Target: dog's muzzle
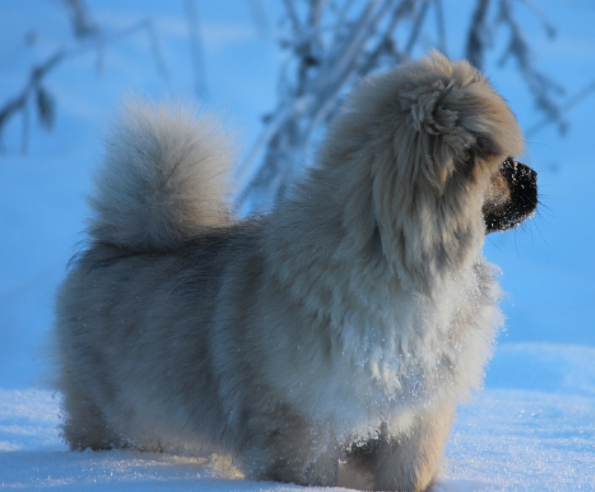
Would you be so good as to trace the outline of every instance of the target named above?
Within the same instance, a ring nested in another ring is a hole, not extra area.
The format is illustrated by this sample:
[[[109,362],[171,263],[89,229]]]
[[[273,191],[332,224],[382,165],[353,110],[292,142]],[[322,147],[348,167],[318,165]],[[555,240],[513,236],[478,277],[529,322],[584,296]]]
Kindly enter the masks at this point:
[[[528,218],[532,216],[538,204],[537,173],[530,167],[512,158],[509,158],[505,160],[500,169],[501,174],[508,186],[509,190],[509,198],[500,206],[487,213],[484,218],[486,226],[486,233],[508,230],[518,225]]]

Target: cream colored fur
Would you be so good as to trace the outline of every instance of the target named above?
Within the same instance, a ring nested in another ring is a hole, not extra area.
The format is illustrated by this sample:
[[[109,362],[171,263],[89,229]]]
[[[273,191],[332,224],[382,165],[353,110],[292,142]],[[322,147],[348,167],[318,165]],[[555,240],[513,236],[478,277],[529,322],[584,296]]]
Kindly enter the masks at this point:
[[[364,476],[376,490],[422,491],[434,480],[457,404],[479,387],[500,317],[495,269],[482,258],[485,229],[482,207],[491,190],[491,180],[505,157],[522,153],[522,136],[513,114],[484,77],[465,62],[453,62],[437,54],[366,80],[354,92],[344,114],[333,123],[313,168],[269,217],[233,224],[225,207],[224,171],[231,166],[226,144],[211,136],[209,122],[194,123],[188,114],[132,105],[116,128],[92,203],[96,213],[90,224],[92,244],[72,270],[59,293],[56,318],[65,419],[63,433],[73,449],[130,446],[156,450],[181,442],[237,455],[249,477],[314,485],[337,485],[339,460],[345,461],[350,473]]]
[[[234,155],[234,148],[217,120],[206,114],[199,117],[189,108],[174,103],[156,106],[137,100],[131,100],[122,110],[112,129],[103,167],[99,171],[95,180],[96,190],[90,201],[96,214],[90,225],[90,235],[129,248],[157,247],[162,248],[178,244],[186,238],[198,233],[203,226],[229,224],[228,201],[230,193],[229,177]]]

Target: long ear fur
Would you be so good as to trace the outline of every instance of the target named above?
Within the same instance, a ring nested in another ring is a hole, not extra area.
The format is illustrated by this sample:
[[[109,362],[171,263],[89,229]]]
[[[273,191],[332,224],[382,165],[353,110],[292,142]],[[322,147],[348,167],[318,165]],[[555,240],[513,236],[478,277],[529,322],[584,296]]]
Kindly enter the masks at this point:
[[[425,59],[399,67],[392,72],[373,77],[354,93],[351,103],[352,108],[363,114],[386,114],[383,124],[391,128],[397,120],[401,126],[394,129],[394,136],[400,140],[400,145],[415,146],[419,151],[417,156],[413,156],[422,173],[436,186],[441,187],[452,173],[470,161],[479,158],[485,162],[496,156],[521,155],[524,146],[521,132],[515,117],[502,98],[491,87],[486,77],[464,61],[453,62],[435,50]],[[403,117],[395,117],[400,113]]]

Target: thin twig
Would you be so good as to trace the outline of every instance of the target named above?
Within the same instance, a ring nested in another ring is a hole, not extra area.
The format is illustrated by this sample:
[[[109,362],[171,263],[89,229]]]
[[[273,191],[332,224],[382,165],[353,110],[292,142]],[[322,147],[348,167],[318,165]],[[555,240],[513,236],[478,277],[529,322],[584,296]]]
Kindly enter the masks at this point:
[[[566,113],[588,97],[593,93],[595,93],[595,81],[593,81],[568,100],[560,109],[560,113]],[[533,136],[547,126],[556,122],[556,120],[554,120],[548,116],[541,121],[530,128],[526,132],[527,137]]]
[[[113,44],[125,38],[138,31],[143,30],[147,32],[153,51],[158,74],[167,78],[167,72],[158,48],[159,48],[152,24],[149,20],[143,20],[111,36],[99,36],[94,44],[68,49],[59,49],[45,61],[38,65],[33,66],[28,79],[20,93],[6,102],[0,110],[0,136],[8,120],[19,112],[23,112],[23,134],[21,146],[23,152],[27,150],[28,141],[29,119],[27,112],[29,99],[35,94],[42,90],[42,80],[61,63],[68,59],[80,56],[99,49]]]
[[[350,23],[343,17],[345,10],[340,11],[340,23],[326,50],[320,37],[321,2],[312,2],[304,24],[296,18],[292,22],[292,26],[301,26],[301,30],[294,34],[293,51],[299,58],[296,86],[283,82],[281,88],[290,91],[287,96],[292,103],[282,102],[248,157],[242,168],[239,180],[247,185],[236,201],[236,210],[244,209],[250,193],[265,196],[266,202],[281,192],[288,177],[299,170],[300,164],[304,162],[314,130],[332,114],[339,104],[338,95],[343,88],[373,62],[379,60],[381,53],[397,53],[392,43],[387,42],[397,21],[405,12],[404,6],[411,10],[414,0],[396,3],[389,0],[375,0],[367,3]],[[311,64],[313,50],[323,49],[321,60]],[[379,33],[378,27],[383,20],[388,18],[386,28]],[[365,48],[375,36],[378,40],[372,49]],[[256,158],[264,153],[262,164],[257,163]],[[283,73],[281,80],[286,80]]]
[[[287,15],[291,22],[293,27],[294,32],[298,33],[301,29],[299,18],[295,10],[293,0],[284,0],[284,4],[286,9]]]
[[[408,57],[410,57],[414,46],[417,43],[421,30],[429,5],[429,0],[424,0],[421,5],[420,11],[417,15],[414,20],[414,24],[404,51]]]
[[[447,54],[447,48],[446,31],[444,15],[442,0],[434,0],[435,13],[436,17],[436,26],[438,33],[438,45],[440,52]]]
[[[527,5],[542,22],[543,26],[547,33],[550,38],[554,38],[556,35],[556,31],[555,27],[551,24],[544,13],[543,9],[537,4],[531,0],[518,0]]]
[[[550,93],[562,94],[563,90],[558,84],[535,69],[533,65],[529,44],[525,41],[522,30],[516,21],[512,13],[512,8],[510,0],[500,0],[500,18],[510,29],[510,39],[509,46],[500,60],[500,64],[504,64],[509,56],[515,58],[517,62],[519,71],[523,76],[527,85],[535,100],[538,109],[547,115],[547,117],[558,124],[559,130],[562,134],[567,126],[559,106]]]
[[[484,55],[487,41],[488,29],[486,21],[490,0],[478,0],[476,8],[473,15],[471,25],[468,33],[466,49],[466,59],[479,70],[483,70],[484,60]]]
[[[81,0],[61,0],[61,2],[69,13],[71,14],[71,21],[75,37],[79,39],[88,38],[88,37],[93,38],[98,36],[100,31],[96,23],[92,20],[85,3]]]
[[[306,163],[320,130],[336,111],[341,101],[341,93],[357,79],[389,63],[399,63],[410,56],[419,44],[430,4],[436,9],[436,18],[440,48],[446,52],[446,38],[441,0],[370,0],[366,2],[309,0],[306,7],[298,9],[295,1],[285,0],[286,17],[291,25],[291,33],[281,40],[282,47],[290,49],[290,57],[282,66],[278,80],[279,100],[277,107],[267,119],[265,127],[238,176],[242,190],[235,204],[236,210],[242,213],[270,208],[283,191],[286,184]],[[540,109],[550,115],[554,113],[556,106],[552,96],[559,89],[554,82],[535,70],[529,52],[529,48],[511,11],[512,0],[497,0],[500,5],[500,20],[510,29],[510,43],[504,56],[514,57]],[[489,28],[490,0],[477,0],[467,42],[468,56],[475,65],[482,66],[486,48],[492,34]],[[403,48],[397,46],[395,28],[403,18],[413,21]]]
[[[28,145],[29,118],[26,110],[28,101],[32,94],[38,90],[41,84],[42,79],[63,60],[66,54],[63,50],[59,50],[51,56],[41,65],[34,66],[24,87],[20,93],[12,99],[8,101],[0,111],[0,130],[2,130],[7,121],[15,114],[20,111],[23,111],[23,133],[21,145],[21,151],[25,153]]]
[[[193,68],[194,68],[194,81],[196,96],[200,99],[206,95],[206,70],[201,45],[200,27],[197,9],[194,0],[185,0],[186,15],[188,26]]]

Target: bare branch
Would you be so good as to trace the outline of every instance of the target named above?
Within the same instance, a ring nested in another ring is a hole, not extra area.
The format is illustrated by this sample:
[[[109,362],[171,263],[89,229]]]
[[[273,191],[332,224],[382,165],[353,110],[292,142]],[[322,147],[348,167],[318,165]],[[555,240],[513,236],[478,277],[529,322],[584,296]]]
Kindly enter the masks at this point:
[[[447,54],[446,29],[443,9],[442,0],[434,0],[435,11],[436,19],[436,27],[438,34],[438,45],[440,52]]]
[[[480,70],[484,68],[484,54],[486,49],[488,28],[486,22],[490,0],[478,0],[469,30],[466,49],[466,59],[474,66]]]
[[[94,44],[82,44],[70,49],[59,49],[44,62],[32,67],[29,77],[22,90],[15,96],[7,101],[0,109],[0,142],[6,123],[18,113],[23,113],[23,132],[21,148],[24,153],[27,149],[29,124],[29,101],[35,97],[35,109],[40,120],[46,129],[51,129],[55,118],[55,101],[52,95],[42,83],[44,78],[61,63],[66,60],[94,51],[101,52],[105,47],[115,43],[139,31],[144,31],[148,36],[159,75],[166,78],[167,72],[159,50],[159,44],[152,23],[148,20],[143,20],[111,36],[105,36],[99,28],[93,29]],[[89,25],[88,15],[81,10],[85,6],[81,1],[63,0],[78,16],[76,22],[80,29],[86,32],[85,36],[90,36],[90,27],[84,28],[81,25]]]
[[[22,151],[26,151],[28,139],[29,118],[26,110],[29,98],[39,91],[42,79],[64,59],[66,53],[62,50],[59,50],[41,65],[34,66],[24,87],[20,93],[6,103],[0,111],[0,132],[9,119],[19,112],[23,111],[23,128]]]
[[[188,23],[190,43],[194,73],[196,94],[199,99],[205,96],[206,92],[206,71],[202,49],[202,45],[200,33],[200,27],[196,5],[194,0],[185,0],[186,17]]]
[[[421,27],[425,18],[429,4],[429,0],[424,0],[421,4],[420,10],[414,19],[414,25],[407,43],[405,48],[405,52],[409,58],[410,57],[414,46],[417,42],[421,31]]]
[[[549,21],[543,11],[541,7],[532,0],[517,0],[525,4],[532,9],[535,14],[542,22],[544,28],[549,37],[553,39],[557,33],[555,28]]]
[[[568,100],[565,105],[560,108],[560,113],[562,114],[566,113],[586,99],[593,93],[595,93],[595,81],[593,81]],[[549,125],[557,122],[557,121],[548,116],[527,130],[526,133],[527,137],[530,137]],[[564,127],[563,131],[565,131],[567,127]]]
[[[91,18],[86,5],[82,0],[61,0],[61,3],[64,5],[71,16],[71,21],[75,37],[81,39],[91,37],[91,38],[96,37],[99,33],[99,28]]]
[[[393,37],[395,27],[399,20],[410,17],[415,19],[410,38],[410,46],[418,38],[427,9],[430,0],[406,0],[399,2],[388,0],[372,0],[362,5],[360,10],[349,15],[347,10],[351,5],[342,4],[342,9],[335,9],[327,2],[317,0],[310,2],[302,21],[292,2],[285,2],[294,31],[292,38],[283,40],[283,46],[292,48],[295,64],[288,64],[280,78],[280,91],[282,97],[272,119],[267,122],[266,128],[249,155],[238,177],[240,182],[246,184],[236,203],[237,210],[261,209],[272,204],[283,191],[286,183],[299,172],[307,162],[307,156],[316,132],[336,110],[340,101],[339,95],[348,85],[377,66],[385,56],[393,62],[402,60],[405,55],[397,50]],[[336,22],[329,33],[322,28],[322,18],[327,18],[329,10],[333,12]],[[287,71],[293,67],[294,78]]]
[[[287,12],[287,15],[291,22],[293,27],[294,32],[300,32],[301,28],[299,18],[295,10],[295,6],[292,0],[284,0],[284,4]]]
[[[411,56],[420,41],[430,5],[434,6],[440,48],[446,52],[446,38],[441,0],[370,0],[366,2],[309,0],[299,3],[285,0],[285,16],[291,27],[290,34],[286,34],[281,42],[282,47],[289,49],[291,55],[282,67],[279,78],[279,100],[276,108],[266,120],[264,129],[238,175],[241,191],[235,205],[240,214],[250,211],[262,211],[273,206],[277,198],[282,195],[286,184],[307,165],[311,149],[316,143],[321,130],[338,109],[342,93],[359,78],[381,67],[401,62]],[[494,24],[491,6],[498,3],[500,24],[508,28],[511,40],[501,60],[515,59],[539,109],[563,126],[562,114],[555,100],[562,89],[550,79],[535,69],[530,51],[512,12],[512,0],[477,0],[466,42],[467,58],[478,68],[483,68],[485,55],[493,34],[490,26]],[[408,20],[411,26],[403,47],[397,45],[396,30],[401,20]],[[515,0],[525,3],[537,11],[531,0]],[[550,33],[549,24],[544,20],[544,24]]]
[[[565,131],[567,124],[563,117],[561,109],[552,94],[563,94],[563,89],[551,79],[540,72],[534,67],[529,45],[524,38],[522,30],[516,21],[512,12],[511,0],[500,0],[500,10],[499,15],[501,22],[508,26],[510,33],[510,42],[499,63],[503,65],[510,56],[517,61],[518,68],[535,100],[537,108],[544,113],[553,122],[557,123],[560,134]]]

